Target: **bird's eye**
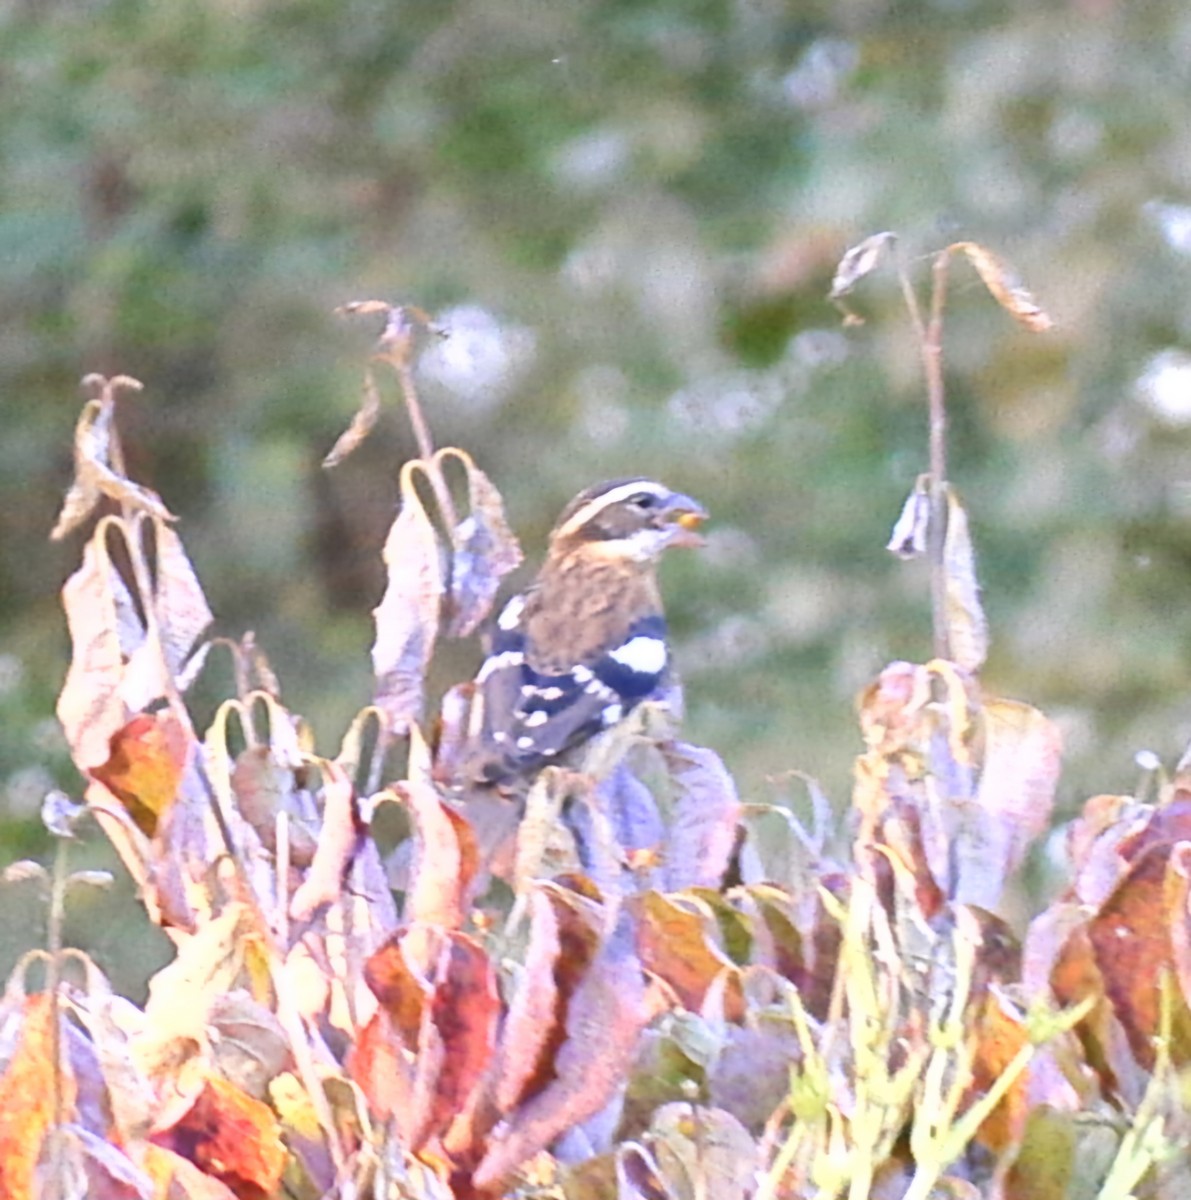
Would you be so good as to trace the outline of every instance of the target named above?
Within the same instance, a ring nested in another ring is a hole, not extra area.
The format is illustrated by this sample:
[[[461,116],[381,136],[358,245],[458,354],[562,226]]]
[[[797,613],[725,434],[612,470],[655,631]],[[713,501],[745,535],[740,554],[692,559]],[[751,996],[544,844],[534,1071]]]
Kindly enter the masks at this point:
[[[643,510],[648,510],[654,508],[658,502],[658,498],[654,495],[650,493],[640,493],[631,497],[629,502],[634,506]]]

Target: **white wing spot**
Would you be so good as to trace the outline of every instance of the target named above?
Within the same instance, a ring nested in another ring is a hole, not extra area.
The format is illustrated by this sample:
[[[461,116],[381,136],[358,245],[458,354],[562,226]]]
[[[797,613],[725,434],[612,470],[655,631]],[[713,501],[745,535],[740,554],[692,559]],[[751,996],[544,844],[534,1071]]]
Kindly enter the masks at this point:
[[[538,690],[539,698],[544,701],[549,702],[555,701],[560,699],[564,696],[563,689],[555,686],[552,686]]]
[[[587,667],[581,665],[573,668],[571,675],[576,684],[583,685],[589,683],[593,678],[593,672]]]
[[[525,600],[523,596],[515,596],[506,605],[498,617],[497,625],[503,631],[511,631],[516,628],[519,623],[525,607]]]
[[[520,651],[506,651],[499,654],[490,656],[482,665],[476,679],[476,684],[482,684],[496,672],[502,669],[521,666],[524,661],[524,654]]]
[[[508,741],[508,735],[505,731],[499,730],[493,733],[493,740],[500,745]]]
[[[659,675],[666,665],[667,653],[665,642],[659,638],[640,635],[631,639],[622,646],[610,653],[610,657],[636,674],[647,675]]]
[[[516,742],[517,749],[526,750],[531,749],[534,745],[534,740],[532,736],[525,735],[518,738]]]
[[[602,721],[605,726],[609,726],[614,724],[621,720],[623,713],[623,707],[619,704],[612,704],[604,709],[602,715]]]
[[[538,727],[546,723],[549,718],[548,713],[543,710],[536,710],[525,717],[523,723],[526,728],[531,728]]]

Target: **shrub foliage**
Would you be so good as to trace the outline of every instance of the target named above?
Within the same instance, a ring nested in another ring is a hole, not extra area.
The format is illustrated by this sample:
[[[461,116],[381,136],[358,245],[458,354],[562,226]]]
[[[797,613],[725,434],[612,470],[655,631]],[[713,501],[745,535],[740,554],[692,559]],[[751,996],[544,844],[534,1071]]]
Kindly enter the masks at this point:
[[[17,965],[0,1010],[0,1197],[565,1197],[569,1200],[996,1197],[1049,1200],[1179,1194],[1189,1123],[1183,1097],[1191,1040],[1191,778],[1183,768],[1152,797],[1094,796],[1066,833],[1068,877],[1061,894],[1015,930],[998,913],[1032,840],[1047,829],[1061,762],[1057,728],[1039,709],[987,694],[979,677],[988,641],[963,506],[947,478],[941,346],[948,263],[961,254],[1009,314],[1039,333],[1046,315],[985,248],[961,242],[936,256],[928,307],[897,265],[923,360],[930,411],[929,463],[896,526],[890,549],[929,560],[936,646],[929,662],[888,664],[861,696],[851,812],[837,819],[814,782],[790,776],[791,795],[772,803],[743,802],[717,753],[682,741],[665,713],[648,705],[592,745],[580,769],[544,769],[520,805],[448,786],[466,728],[470,683],[428,700],[425,679],[439,641],[474,634],[520,555],[497,488],[464,449],[435,449],[410,370],[425,315],[369,301],[353,308],[386,319],[357,417],[328,459],[339,464],[368,433],[380,412],[374,370],[396,371],[421,451],[401,468],[402,505],[383,551],[389,584],[376,613],[375,692],[332,759],[321,757],[254,639],[208,638],[212,615],[169,509],[125,471],[115,419],[126,378],[93,379],[75,437],[76,476],[54,536],[65,536],[104,507],[62,596],[74,651],[57,710],[87,788],[81,804],[54,793],[43,814],[60,847],[51,880],[51,945]],[[61,946],[61,912],[70,883],[66,853],[93,820],[111,841],[178,953],[152,980],[144,1009],[113,993],[95,962]],[[230,656],[234,688],[205,732],[196,729],[186,694],[215,656]],[[832,293],[839,303],[897,248],[883,233],[845,255]],[[40,875],[23,862],[5,873],[9,885]]]

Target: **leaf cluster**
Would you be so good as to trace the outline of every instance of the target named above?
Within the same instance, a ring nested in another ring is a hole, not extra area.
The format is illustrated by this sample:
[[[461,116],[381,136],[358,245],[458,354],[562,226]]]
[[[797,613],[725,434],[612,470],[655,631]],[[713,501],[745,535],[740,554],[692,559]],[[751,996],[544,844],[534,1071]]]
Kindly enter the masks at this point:
[[[416,348],[407,311],[366,302],[387,318],[358,417],[332,457],[349,454],[377,420],[376,364],[396,371],[422,454],[401,468],[402,505],[384,549],[389,586],[376,612],[375,691],[332,758],[321,757],[255,641],[212,638],[204,591],[161,499],[126,476],[114,420],[121,379],[95,381],[76,436],[77,477],[56,533],[76,527],[107,503],[62,594],[74,650],[57,711],[87,788],[81,804],[54,795],[43,814],[61,849],[52,879],[31,863],[9,868],[4,886],[44,886],[55,914],[50,946],[18,964],[0,1004],[0,1091],[20,1101],[0,1106],[0,1197],[552,1197],[569,1200],[928,1197],[1084,1200],[1178,1195],[1189,1125],[1184,1094],[1191,1051],[1191,772],[1183,767],[1156,797],[1094,796],[1067,833],[1068,885],[1018,936],[997,913],[1033,839],[1048,827],[1062,757],[1055,724],[1037,708],[988,694],[979,676],[988,643],[965,519],[933,424],[930,463],[892,540],[896,550],[927,553],[935,580],[936,657],[888,665],[861,696],[851,812],[839,822],[813,780],[805,804],[744,802],[716,752],[681,740],[663,708],[647,704],[593,743],[577,767],[542,770],[520,803],[454,786],[454,764],[466,739],[471,684],[456,685],[427,720],[426,673],[440,639],[470,635],[489,613],[500,580],[520,559],[497,488],[462,449],[434,450],[407,366]],[[177,946],[141,1008],[115,994],[94,961],[60,946],[60,917],[68,887],[67,846],[96,820],[136,881],[147,912]],[[235,686],[204,733],[195,729],[185,694],[214,651],[231,656]],[[983,248],[960,244],[1000,303],[1042,329],[1042,313]],[[919,321],[933,417],[944,413],[930,363],[941,341],[942,275],[937,269],[930,324]],[[886,239],[844,259],[837,299],[874,265]],[[385,850],[375,832],[395,812],[400,836]]]

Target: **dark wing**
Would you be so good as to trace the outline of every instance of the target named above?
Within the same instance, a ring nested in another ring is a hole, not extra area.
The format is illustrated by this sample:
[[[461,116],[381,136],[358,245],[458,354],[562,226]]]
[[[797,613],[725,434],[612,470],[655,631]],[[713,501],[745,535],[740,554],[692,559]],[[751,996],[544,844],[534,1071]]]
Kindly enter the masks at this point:
[[[482,708],[479,752],[472,774],[482,782],[496,783],[513,776],[534,771],[622,719],[638,702],[659,690],[667,676],[668,658],[664,618],[654,613],[631,625],[627,636],[586,664],[578,664],[560,673],[542,673],[529,665],[525,632],[520,620],[524,600],[517,597],[502,612],[493,635],[491,650],[477,677]]]

